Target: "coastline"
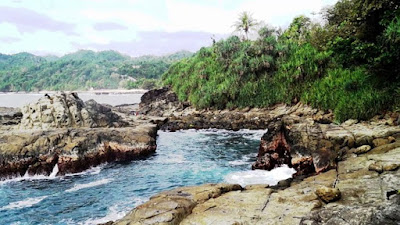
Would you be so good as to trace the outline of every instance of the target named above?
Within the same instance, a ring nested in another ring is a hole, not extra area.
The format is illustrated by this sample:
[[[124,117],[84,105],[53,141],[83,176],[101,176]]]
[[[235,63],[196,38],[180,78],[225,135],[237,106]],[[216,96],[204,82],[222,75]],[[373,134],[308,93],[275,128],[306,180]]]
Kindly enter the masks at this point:
[[[149,90],[141,89],[99,89],[97,90],[89,90],[63,91],[48,91],[44,90],[33,92],[27,92],[23,91],[17,92],[0,92],[0,95],[13,94],[54,94],[62,92],[68,93],[77,92],[75,93],[94,94],[105,94],[103,95],[110,94],[143,94],[147,92]]]
[[[379,115],[367,121],[350,120],[341,124],[333,123],[333,114],[312,108],[304,104],[288,105],[281,104],[267,109],[250,108],[230,110],[197,110],[189,105],[178,101],[177,96],[167,88],[150,91],[143,95],[139,110],[141,116],[137,117],[123,111],[116,111],[122,122],[127,122],[129,126],[110,128],[69,128],[65,138],[60,139],[60,131],[54,130],[59,144],[59,154],[54,157],[37,157],[36,168],[28,167],[32,174],[44,173],[50,174],[56,162],[61,172],[80,172],[89,161],[92,166],[102,162],[138,158],[134,155],[127,157],[125,152],[136,152],[143,142],[152,148],[150,152],[156,151],[155,138],[157,130],[162,129],[173,131],[192,128],[196,129],[213,128],[230,130],[268,128],[268,132],[261,139],[257,161],[253,166],[257,169],[268,169],[285,164],[297,170],[297,175],[293,178],[279,182],[277,186],[259,185],[246,186],[218,184],[185,187],[162,192],[150,198],[148,202],[138,206],[121,219],[107,224],[156,224],[161,221],[167,224],[208,224],[212,221],[228,222],[233,224],[272,224],[328,224],[342,224],[339,221],[332,223],[331,218],[344,218],[349,221],[362,222],[373,220],[386,223],[384,213],[396,214],[400,208],[397,207],[400,197],[396,192],[400,186],[400,128],[398,124],[399,117],[398,113]],[[66,146],[82,148],[86,154],[77,160],[74,154],[63,155],[68,149],[61,145],[71,139],[72,143]],[[332,204],[323,200],[331,194],[327,193],[321,197],[318,192],[321,186],[327,190],[340,190],[341,197],[334,199]],[[38,146],[42,149],[55,142],[49,133],[42,137],[30,146]],[[140,139],[137,134],[128,135],[123,143],[121,138],[130,129],[142,125]],[[107,140],[110,135],[115,139],[100,144],[100,149],[96,143],[78,141],[84,136],[88,140]],[[13,166],[21,176],[27,168],[11,160]],[[26,147],[25,140],[20,142],[24,152],[34,150]],[[152,136],[144,129],[147,124],[151,124]],[[135,147],[131,142],[132,137],[138,137]],[[362,219],[355,217],[353,213],[365,215]],[[95,132],[91,137],[86,137],[88,131]],[[321,222],[320,217],[329,218]],[[118,129],[122,135],[115,134]],[[21,163],[26,158],[21,156]],[[93,136],[102,135],[100,139]],[[8,138],[10,143],[16,141]],[[43,140],[47,137],[50,141]],[[374,203],[369,205],[364,202]]]

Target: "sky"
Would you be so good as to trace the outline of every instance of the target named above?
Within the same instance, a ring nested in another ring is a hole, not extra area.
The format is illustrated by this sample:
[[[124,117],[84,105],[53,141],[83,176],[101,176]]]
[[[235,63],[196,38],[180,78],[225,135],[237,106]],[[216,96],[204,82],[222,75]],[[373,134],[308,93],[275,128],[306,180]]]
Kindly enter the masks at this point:
[[[295,16],[302,15],[312,16],[312,14],[320,12],[322,8],[335,4],[338,0],[0,0],[0,53],[7,54],[14,54],[20,52],[28,52],[38,55],[62,55],[84,49],[97,51],[106,50],[115,50],[131,56],[150,55],[163,55],[182,50],[186,50],[194,52],[212,43],[212,37],[218,40],[231,35],[234,29],[232,26],[242,11],[249,11],[255,19],[276,27],[287,27]]]

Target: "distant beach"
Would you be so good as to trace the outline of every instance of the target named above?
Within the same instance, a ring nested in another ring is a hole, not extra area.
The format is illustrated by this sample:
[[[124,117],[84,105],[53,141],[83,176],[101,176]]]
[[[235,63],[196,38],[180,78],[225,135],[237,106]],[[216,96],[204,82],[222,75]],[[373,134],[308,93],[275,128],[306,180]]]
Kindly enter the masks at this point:
[[[114,106],[124,104],[131,104],[140,103],[140,97],[148,90],[140,89],[125,90],[121,89],[103,89],[101,90],[77,91],[63,91],[67,93],[70,92],[76,92],[82,100],[86,101],[92,99],[100,103],[104,104],[108,104]],[[40,98],[44,96],[44,94],[53,94],[61,91],[40,91],[38,92],[0,92],[0,107],[21,107],[29,103],[37,101]]]

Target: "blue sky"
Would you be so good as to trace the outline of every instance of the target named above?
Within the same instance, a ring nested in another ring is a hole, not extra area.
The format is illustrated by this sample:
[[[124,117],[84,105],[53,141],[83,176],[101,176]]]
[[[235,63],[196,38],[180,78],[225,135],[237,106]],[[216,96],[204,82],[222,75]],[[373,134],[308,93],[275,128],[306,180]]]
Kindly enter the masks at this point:
[[[133,56],[148,54],[162,55],[181,50],[197,51],[200,47],[210,45],[212,36],[218,39],[232,34],[232,25],[241,11],[248,11],[252,13],[254,18],[276,27],[286,27],[295,16],[303,14],[310,16],[314,12],[318,12],[324,7],[334,4],[337,0],[205,0],[198,1],[191,0],[1,0],[0,5],[0,53],[12,54],[25,51],[40,55],[52,54],[61,55],[81,49],[102,50],[115,50]]]

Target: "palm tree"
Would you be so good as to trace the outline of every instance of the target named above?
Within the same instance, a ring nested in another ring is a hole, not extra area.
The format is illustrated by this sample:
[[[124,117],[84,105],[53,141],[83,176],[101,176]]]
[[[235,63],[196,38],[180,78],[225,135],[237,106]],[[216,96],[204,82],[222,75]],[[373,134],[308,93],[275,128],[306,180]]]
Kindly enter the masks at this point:
[[[246,40],[248,40],[248,34],[252,28],[253,29],[257,24],[258,26],[258,23],[252,16],[249,12],[244,11],[239,15],[239,19],[235,23],[233,26],[235,27],[235,31],[242,32],[246,33],[245,34]]]

